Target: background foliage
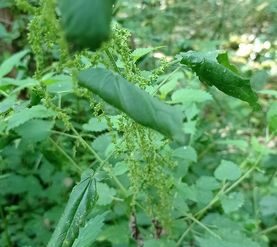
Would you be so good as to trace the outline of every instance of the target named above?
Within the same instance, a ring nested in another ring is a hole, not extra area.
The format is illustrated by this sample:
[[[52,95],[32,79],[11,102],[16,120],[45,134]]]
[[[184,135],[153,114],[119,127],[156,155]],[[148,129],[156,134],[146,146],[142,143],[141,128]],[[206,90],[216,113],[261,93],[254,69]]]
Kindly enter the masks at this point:
[[[85,50],[76,52],[65,41],[57,16],[55,1],[1,0],[0,5],[0,160],[0,246],[46,246],[66,206],[73,186],[80,181],[80,174],[88,168],[93,169],[93,179],[89,182],[91,194],[81,200],[92,202],[81,212],[89,219],[72,246],[85,246],[84,243],[95,242],[89,246],[143,246],[252,247],[276,247],[277,190],[276,171],[277,162],[276,143],[277,118],[276,89],[277,66],[276,61],[276,19],[277,5],[275,0],[236,1],[222,0],[196,1],[170,0],[119,1],[115,4],[111,38],[96,53]],[[187,144],[181,147],[167,139],[157,132],[143,127],[78,84],[77,72],[92,66],[105,67],[145,90],[149,94],[172,105],[178,105],[185,118],[183,129],[187,136]],[[228,50],[232,61],[250,81],[252,87],[259,94],[260,111],[253,111],[247,103],[228,96],[214,88],[203,84],[190,68],[175,62],[175,55],[190,50],[205,52],[218,49]],[[81,190],[80,183],[74,190]]]

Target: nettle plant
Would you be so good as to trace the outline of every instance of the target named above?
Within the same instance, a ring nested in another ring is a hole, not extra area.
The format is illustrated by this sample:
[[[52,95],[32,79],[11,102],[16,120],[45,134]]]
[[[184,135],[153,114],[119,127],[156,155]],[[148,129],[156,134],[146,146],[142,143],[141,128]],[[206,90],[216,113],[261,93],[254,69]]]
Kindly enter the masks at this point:
[[[81,177],[80,181],[72,190],[68,202],[49,242],[48,247],[72,246],[76,247],[103,246],[181,246],[221,247],[228,246],[259,247],[263,236],[252,239],[259,226],[246,227],[218,214],[206,214],[214,208],[220,208],[227,215],[241,208],[244,202],[243,193],[233,190],[255,170],[266,151],[257,149],[254,154],[255,162],[250,162],[248,157],[239,165],[223,159],[211,174],[205,173],[191,179],[186,178],[191,164],[197,165],[197,154],[194,147],[203,132],[196,131],[198,119],[202,111],[199,106],[213,100],[212,95],[200,87],[199,80],[207,87],[214,86],[226,94],[248,102],[255,111],[260,109],[256,93],[252,91],[249,80],[241,76],[237,68],[229,62],[227,53],[223,51],[203,52],[191,51],[177,55],[172,61],[161,60],[157,68],[147,71],[139,68],[139,60],[157,48],[140,48],[133,51],[129,48],[130,33],[112,20],[112,14],[117,7],[113,0],[61,0],[58,4],[53,0],[36,1],[33,5],[24,0],[16,0],[17,7],[29,14],[30,18],[28,40],[31,49],[15,53],[0,66],[1,92],[5,99],[0,104],[1,116],[0,128],[2,146],[12,143],[20,150],[30,149],[39,154],[35,162],[37,169],[50,152],[68,170]],[[16,79],[5,77],[17,65],[27,65],[36,63],[33,77],[18,75]],[[188,87],[182,82],[184,78],[196,86]],[[243,145],[235,142],[230,144]]]

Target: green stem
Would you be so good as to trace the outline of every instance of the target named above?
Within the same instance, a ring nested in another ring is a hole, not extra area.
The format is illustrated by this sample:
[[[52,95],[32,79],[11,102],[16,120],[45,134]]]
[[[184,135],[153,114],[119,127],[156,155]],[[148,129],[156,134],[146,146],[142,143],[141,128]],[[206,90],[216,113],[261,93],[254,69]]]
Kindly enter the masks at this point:
[[[118,73],[120,73],[120,71],[116,64],[115,60],[113,56],[110,52],[108,48],[106,49],[105,50],[105,51],[107,55],[110,60],[114,70]]]
[[[74,133],[79,140],[82,144],[85,147],[91,152],[100,163],[104,162],[103,161],[101,158],[93,148],[86,142],[74,127],[72,126],[71,128]]]
[[[51,143],[57,148],[55,149],[58,149],[62,155],[66,157],[69,162],[70,160],[70,162],[77,170],[80,175],[82,170],[79,166],[61,147],[51,138],[48,139],[52,142]]]
[[[190,231],[196,223],[197,222],[192,222],[194,223],[190,224],[188,228],[186,229],[177,242],[176,246],[180,246],[181,245],[183,241],[186,236]]]
[[[273,231],[277,231],[277,225],[275,225],[273,226],[263,230],[258,233],[260,235],[264,235],[269,233]]]
[[[154,91],[153,93],[152,91],[152,95],[155,95],[158,91],[168,80],[168,79],[180,69],[180,67],[177,67],[174,71],[167,76],[158,86]]]
[[[221,237],[205,225],[201,222],[191,215],[186,215],[187,217],[197,224],[203,228],[208,232],[215,237],[219,239],[221,239]]]

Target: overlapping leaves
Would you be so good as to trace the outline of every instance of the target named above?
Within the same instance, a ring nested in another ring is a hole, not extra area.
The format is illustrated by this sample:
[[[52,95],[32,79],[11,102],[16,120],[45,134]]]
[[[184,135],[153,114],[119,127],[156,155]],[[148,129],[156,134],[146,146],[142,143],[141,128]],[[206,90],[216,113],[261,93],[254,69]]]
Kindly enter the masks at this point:
[[[89,170],[82,175],[81,182],[74,187],[70,195],[70,197],[64,212],[58,223],[58,224],[47,246],[50,247],[61,247],[72,246],[72,245],[78,236],[80,228],[85,224],[87,216],[94,203],[96,199],[96,192],[95,183],[93,178],[91,174],[93,171]]]
[[[130,117],[142,125],[158,131],[164,135],[175,140],[181,144],[185,143],[185,136],[182,130],[182,112],[173,107],[166,104],[151,96],[144,91],[129,82],[120,76],[113,73],[105,69],[99,68],[91,68],[80,72],[79,77],[80,84],[92,91],[113,106],[127,114]]]

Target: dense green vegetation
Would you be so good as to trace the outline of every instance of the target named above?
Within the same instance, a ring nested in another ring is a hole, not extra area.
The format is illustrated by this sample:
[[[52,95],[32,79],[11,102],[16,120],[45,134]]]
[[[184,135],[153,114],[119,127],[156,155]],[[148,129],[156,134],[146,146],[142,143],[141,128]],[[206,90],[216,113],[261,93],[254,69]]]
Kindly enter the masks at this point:
[[[142,1],[112,0],[0,0],[0,247],[81,247],[104,246],[121,247],[134,246],[157,247],[273,247],[277,246],[277,101],[277,65],[276,61],[277,31],[277,3],[273,0],[146,0]]]

